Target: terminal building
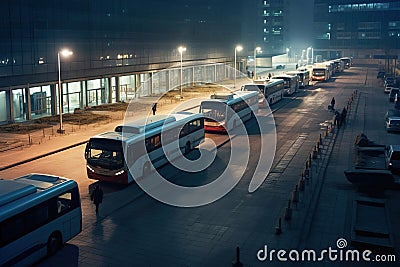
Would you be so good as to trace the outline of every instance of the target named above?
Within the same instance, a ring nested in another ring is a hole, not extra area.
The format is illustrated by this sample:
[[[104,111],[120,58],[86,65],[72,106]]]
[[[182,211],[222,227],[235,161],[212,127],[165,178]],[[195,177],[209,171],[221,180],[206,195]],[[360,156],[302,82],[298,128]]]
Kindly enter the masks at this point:
[[[0,124],[25,121],[44,116],[57,115],[59,108],[59,80],[62,85],[62,105],[64,113],[72,112],[77,108],[84,108],[100,104],[117,102],[174,89],[180,84],[186,84],[197,81],[216,82],[224,79],[231,74],[226,68],[227,65],[233,67],[234,47],[242,41],[245,29],[241,26],[244,18],[249,18],[242,13],[251,11],[243,7],[248,1],[237,0],[231,5],[226,5],[226,1],[205,1],[189,0],[176,2],[158,0],[152,1],[150,7],[136,1],[126,0],[107,1],[103,0],[37,1],[27,1],[0,1],[0,8],[3,12],[0,21]],[[241,57],[245,55],[255,41],[247,38]],[[65,58],[60,51],[67,47],[73,54]],[[183,68],[183,81],[180,81],[180,67]],[[186,47],[184,51],[178,50],[179,46]],[[243,71],[245,66],[238,64]]]
[[[400,44],[400,1],[386,0],[338,0],[334,1],[328,0],[315,0],[314,5],[314,56],[324,59],[331,59],[346,56],[362,59],[372,59],[378,55],[389,55],[392,57],[399,54]]]

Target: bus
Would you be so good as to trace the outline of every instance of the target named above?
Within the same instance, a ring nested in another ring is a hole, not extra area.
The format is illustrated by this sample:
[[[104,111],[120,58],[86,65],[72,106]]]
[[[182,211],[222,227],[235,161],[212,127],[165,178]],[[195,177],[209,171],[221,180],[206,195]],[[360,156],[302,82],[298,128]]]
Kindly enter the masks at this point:
[[[339,59],[343,62],[344,66],[344,69],[349,69],[351,67],[352,63],[352,59],[349,57],[343,57]]]
[[[313,70],[313,74],[312,74],[314,82],[315,81],[327,81],[329,78],[329,73],[328,69],[324,66],[314,66]]]
[[[258,101],[259,99],[258,92],[254,91],[237,91],[227,95],[212,95],[210,100],[203,100],[200,104],[200,113],[204,114],[205,117],[204,126],[206,132],[226,133],[241,123],[234,118],[231,109],[235,112],[243,123],[248,120],[258,112]]]
[[[279,101],[283,98],[284,80],[280,79],[270,79],[272,80],[267,79],[262,82],[258,81],[254,81],[254,84],[248,84],[244,85],[241,87],[241,91],[255,91],[259,92],[259,108],[266,108],[267,106],[267,102],[270,106],[271,105]]]
[[[312,81],[313,79],[312,80],[313,76],[312,78],[313,69],[313,65],[305,65],[307,66],[302,66],[296,69],[299,71],[308,71],[309,75],[309,81]]]
[[[333,60],[333,61],[335,65],[336,72],[339,73],[343,71],[344,67],[344,62],[339,59],[337,59]]]
[[[113,132],[107,132],[90,138],[85,149],[85,156],[87,168],[87,178],[114,183],[128,184],[140,177],[145,177],[150,174],[153,169],[160,167],[169,162],[168,159],[176,159],[183,154],[187,154],[204,141],[205,136],[204,127],[204,115],[187,112],[179,112],[168,115],[156,115],[138,120],[128,124],[117,126]],[[128,168],[132,168],[133,172],[138,177],[134,177]]]
[[[53,255],[61,248],[64,243],[70,240],[82,231],[82,214],[80,197],[78,185],[74,180],[66,178],[44,174],[30,174],[11,180],[0,180],[0,266],[29,266],[47,255]]]
[[[298,76],[296,75],[281,74],[273,77],[275,79],[283,79],[284,81],[284,94],[285,96],[289,96],[297,92],[298,86]]]
[[[298,77],[298,86],[302,88],[307,88],[305,87],[309,86],[310,77],[310,73],[308,70],[304,70],[300,71],[301,70],[295,70],[297,71],[292,71],[286,72],[286,74],[291,75],[297,75]]]

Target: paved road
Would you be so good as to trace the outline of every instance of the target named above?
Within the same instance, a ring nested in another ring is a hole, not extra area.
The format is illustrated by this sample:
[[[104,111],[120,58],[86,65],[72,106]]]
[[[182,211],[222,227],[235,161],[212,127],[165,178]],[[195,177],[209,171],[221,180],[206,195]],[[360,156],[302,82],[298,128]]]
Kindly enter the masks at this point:
[[[274,235],[275,227],[299,178],[310,152],[326,123],[333,116],[326,108],[333,95],[336,99],[337,107],[341,109],[355,89],[359,89],[370,82],[366,79],[366,68],[352,68],[341,75],[333,82],[318,84],[308,90],[298,93],[294,98],[286,99],[277,105],[278,110],[274,113],[278,134],[276,155],[271,173],[259,190],[252,194],[247,191],[252,172],[256,164],[259,139],[253,121],[247,125],[251,133],[249,140],[253,152],[247,171],[239,183],[228,195],[209,205],[196,208],[176,208],[158,202],[146,195],[135,185],[124,187],[111,186],[106,188],[107,191],[99,218],[95,217],[92,206],[84,192],[87,188],[81,189],[84,214],[84,231],[55,256],[40,263],[39,266],[87,266],[91,265],[100,266],[230,266],[234,257],[236,245],[241,248],[241,259],[245,266],[265,266],[265,262],[258,261],[256,255],[258,250],[267,244],[272,248],[293,248],[302,242],[301,232],[303,228],[300,212],[305,209],[305,202],[296,207],[294,220],[289,223],[283,222],[283,236]],[[229,143],[219,149],[216,164],[205,172],[193,175],[180,172],[171,172],[168,166],[162,170],[175,181],[185,183],[199,180],[205,182],[215,177],[230,153]],[[71,160],[65,161],[67,168],[82,163],[76,158],[82,155],[79,147],[74,151],[57,155],[50,162],[57,161],[58,157]],[[30,167],[40,170],[47,162],[34,162]],[[317,232],[311,231],[310,240],[319,240]],[[13,176],[15,170],[9,169],[2,174]],[[325,209],[322,213],[321,222],[327,222]],[[333,240],[324,240],[334,242],[339,235],[332,235]],[[78,173],[79,179],[86,179],[83,175]],[[340,158],[340,151],[333,155]],[[54,172],[48,165],[46,170]]]
[[[336,87],[334,82],[319,85],[310,90],[301,92],[293,99],[286,99],[279,105],[285,105],[274,114],[277,126],[278,137],[276,158],[273,167],[276,171],[274,177],[269,177],[259,190],[252,194],[247,191],[251,176],[251,170],[256,163],[254,158],[249,164],[249,168],[238,184],[228,195],[209,205],[196,208],[176,208],[158,202],[145,194],[131,201],[126,201],[124,206],[109,213],[107,209],[112,203],[105,204],[104,212],[96,222],[86,226],[83,232],[77,237],[61,252],[59,256],[72,254],[71,263],[80,265],[113,266],[117,265],[128,266],[229,266],[235,254],[235,247],[240,245],[242,262],[256,266],[261,264],[256,257],[256,252],[268,242],[277,246],[284,244],[273,234],[276,224],[299,177],[305,162],[323,127],[324,122],[332,118],[332,113],[326,110],[332,96],[336,97],[338,107],[343,106],[353,91],[353,85]],[[194,175],[179,172],[173,176],[177,179],[205,179],[218,172],[214,168],[223,166],[224,159],[229,155],[229,143],[218,150],[219,164],[205,173]],[[362,70],[353,69],[352,81],[362,83]],[[126,192],[133,192],[136,184],[116,193],[130,197]],[[256,135],[250,137],[250,145],[256,148],[259,141]],[[248,126],[252,131],[254,126],[250,122]],[[112,200],[106,196],[105,203]],[[342,79],[347,79],[346,73]]]

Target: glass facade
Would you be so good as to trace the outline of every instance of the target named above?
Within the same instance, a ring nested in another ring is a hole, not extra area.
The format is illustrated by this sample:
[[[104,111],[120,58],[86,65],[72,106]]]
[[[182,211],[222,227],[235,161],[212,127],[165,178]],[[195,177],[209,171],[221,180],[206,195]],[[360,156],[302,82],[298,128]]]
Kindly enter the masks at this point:
[[[314,9],[314,47],[317,49],[378,49],[386,50],[391,49],[400,49],[400,28],[397,23],[400,15],[400,1],[362,1],[346,0],[338,1],[334,4],[328,0],[315,0]],[[329,23],[330,27],[326,27]]]

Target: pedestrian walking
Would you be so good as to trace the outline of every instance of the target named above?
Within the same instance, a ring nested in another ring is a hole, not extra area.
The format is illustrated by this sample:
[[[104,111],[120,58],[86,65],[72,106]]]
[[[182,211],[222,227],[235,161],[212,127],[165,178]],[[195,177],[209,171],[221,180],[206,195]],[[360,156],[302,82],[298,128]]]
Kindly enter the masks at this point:
[[[335,109],[334,110],[335,102],[335,98],[333,97],[331,101],[331,110],[334,111]]]
[[[152,106],[152,111],[153,115],[155,115],[157,110],[157,103],[153,103]]]
[[[270,72],[268,75],[269,80],[270,79],[271,79],[272,76]]]
[[[340,128],[341,122],[341,116],[340,112],[336,111],[335,114],[334,124]]]
[[[344,106],[341,114],[341,123],[339,124],[346,123],[347,110]]]
[[[96,185],[94,189],[91,194],[91,199],[93,202],[96,208],[96,214],[98,214],[99,210],[99,206],[102,202],[103,198],[103,192],[100,186],[101,185]]]

